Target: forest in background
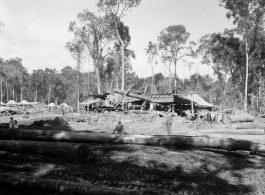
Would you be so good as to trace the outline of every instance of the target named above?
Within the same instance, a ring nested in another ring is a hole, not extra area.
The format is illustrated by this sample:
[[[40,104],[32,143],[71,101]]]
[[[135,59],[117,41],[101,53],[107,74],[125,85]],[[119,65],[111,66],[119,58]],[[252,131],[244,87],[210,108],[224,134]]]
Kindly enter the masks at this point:
[[[1,92],[1,100],[5,102],[11,99],[18,101],[25,99],[29,101],[43,101],[47,103],[56,101],[60,103],[65,102],[73,106],[86,99],[91,94],[100,94],[106,92],[110,92],[115,88],[123,90],[134,84],[133,90],[150,93],[170,93],[174,90],[178,94],[187,94],[195,92],[211,103],[223,108],[234,107],[255,112],[263,112],[265,105],[264,97],[265,89],[264,85],[265,69],[264,63],[265,53],[265,37],[264,24],[265,2],[261,0],[238,1],[219,0],[220,5],[227,9],[227,18],[232,20],[235,25],[235,29],[226,29],[221,33],[206,34],[197,43],[188,40],[190,35],[183,24],[172,25],[162,29],[155,40],[149,40],[145,52],[148,59],[146,63],[151,69],[152,76],[147,78],[139,78],[132,70],[131,59],[136,57],[133,51],[129,48],[131,39],[129,27],[120,20],[133,8],[140,5],[141,0],[119,1],[110,1],[98,0],[97,5],[100,13],[94,13],[86,9],[79,13],[76,21],[70,22],[69,31],[73,33],[73,39],[66,43],[66,47],[76,62],[76,67],[67,66],[60,71],[55,69],[35,70],[30,75],[24,66],[21,58],[5,59],[0,59]],[[191,74],[191,66],[199,66],[199,64],[205,64],[213,68],[216,77],[215,81],[210,75]],[[190,72],[190,77],[183,80],[178,78],[176,67],[182,64],[188,65]],[[159,61],[168,69],[167,77],[161,73],[155,74],[153,69]],[[94,72],[83,72],[79,70],[81,66],[88,58],[94,68]]]

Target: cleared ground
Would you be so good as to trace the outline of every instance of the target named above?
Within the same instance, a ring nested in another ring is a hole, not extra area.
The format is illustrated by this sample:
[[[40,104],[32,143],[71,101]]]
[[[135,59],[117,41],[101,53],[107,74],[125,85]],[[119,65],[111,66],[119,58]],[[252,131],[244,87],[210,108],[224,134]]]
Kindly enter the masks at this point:
[[[95,185],[110,186],[120,188],[140,190],[148,189],[152,192],[159,194],[265,194],[265,174],[264,170],[265,166],[265,156],[261,154],[257,154],[248,156],[240,155],[233,152],[206,150],[199,150],[195,148],[183,149],[159,147],[128,145],[104,145],[94,144],[90,146],[99,158],[97,161],[74,159],[72,161],[44,156],[28,154],[19,154],[1,151],[0,154],[0,173],[8,173],[47,178],[78,182],[89,182]],[[93,132],[112,132],[119,119],[124,124],[126,132],[130,134],[166,134],[165,118],[155,117],[148,115],[123,114],[112,112],[114,113],[82,115],[72,114],[66,118],[71,126],[78,130],[94,129]],[[175,117],[173,124],[173,133],[178,133],[193,129],[230,128],[230,125],[223,125],[203,123],[184,123],[185,118]],[[53,194],[53,192],[42,192],[24,189],[19,192],[15,189],[1,186],[0,190],[0,194]],[[10,118],[6,117],[1,119],[6,121]],[[86,122],[76,122],[81,119]],[[14,116],[19,120],[20,116]]]

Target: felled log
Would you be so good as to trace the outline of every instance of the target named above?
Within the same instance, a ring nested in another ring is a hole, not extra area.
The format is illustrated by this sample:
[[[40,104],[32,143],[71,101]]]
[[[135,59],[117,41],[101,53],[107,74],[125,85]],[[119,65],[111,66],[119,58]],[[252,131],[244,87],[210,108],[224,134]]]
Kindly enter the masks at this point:
[[[95,154],[91,151],[90,150],[86,144],[80,144],[64,143],[60,143],[52,142],[54,143],[46,142],[26,141],[22,141],[22,140],[18,141],[0,140],[0,150],[7,151],[9,151],[21,153],[29,153],[45,155],[58,157],[69,158],[88,158],[86,157],[94,158]]]
[[[253,122],[255,118],[251,115],[247,113],[242,113],[244,114],[232,115],[229,116],[231,123],[240,122]]]
[[[202,133],[188,132],[188,135],[193,136],[204,137],[211,138],[216,139],[214,138],[221,139],[231,139],[235,141],[245,141],[253,143],[257,143],[265,146],[265,135],[249,135],[231,134],[227,134],[221,133],[223,134],[215,133]],[[250,151],[252,150],[247,150]]]
[[[79,183],[60,180],[50,179],[39,178],[19,175],[13,174],[0,174],[0,181],[1,185],[11,186],[15,188],[17,187],[20,188],[29,188],[41,190],[54,192],[58,192],[64,194],[82,194],[105,195],[110,195],[108,194],[115,195],[135,195],[146,194],[144,195],[151,194],[158,194],[158,193],[147,191],[139,191],[119,188],[102,186],[91,185],[90,183]]]
[[[226,109],[224,110],[216,111],[216,113],[224,113],[231,112],[235,109]]]
[[[112,143],[114,139],[120,136],[119,134],[96,133],[89,133],[82,131],[81,132],[75,131],[64,131],[42,130],[37,130],[33,129],[35,130],[16,130],[14,133],[14,139],[18,140],[22,140],[43,141],[56,141],[54,142],[60,141],[64,142],[81,143],[86,143],[84,142],[93,143]],[[1,129],[0,132],[0,140],[8,140],[9,138],[9,130],[7,129]]]
[[[229,137],[224,138],[222,137],[189,136],[175,135],[128,135],[100,133],[88,133],[62,132],[52,131],[30,130],[25,131],[21,130],[15,132],[15,139],[22,140],[47,141],[79,142],[90,143],[105,143],[128,144],[151,145],[155,146],[159,146],[163,145],[165,146],[186,147],[207,148],[211,148],[229,150],[242,150],[260,152],[265,153],[265,145],[256,144],[260,142],[252,142],[248,139],[256,141],[253,138],[254,135],[244,135],[239,139],[236,140]],[[0,130],[0,139],[9,139],[9,130]],[[257,136],[263,140],[264,140],[265,136],[259,135]]]
[[[258,117],[262,118],[265,118],[265,114],[263,114]]]
[[[233,134],[250,135],[263,135],[265,134],[264,129],[243,129],[239,130],[225,129],[208,129],[204,130],[199,130],[191,131],[191,133],[209,133],[226,134]]]
[[[153,100],[153,99],[148,97],[136,94],[129,92],[126,94],[126,96],[135,98],[150,102],[154,101]],[[114,92],[120,94],[124,95],[126,93],[124,91],[118,90],[114,90]]]
[[[139,114],[148,114],[151,112],[144,110],[129,110],[130,113]]]
[[[238,129],[265,129],[265,124],[261,123],[262,124],[257,124],[250,123],[246,124],[235,124],[234,123],[233,128]]]
[[[160,111],[155,111],[157,112],[159,116],[167,117],[168,115]]]

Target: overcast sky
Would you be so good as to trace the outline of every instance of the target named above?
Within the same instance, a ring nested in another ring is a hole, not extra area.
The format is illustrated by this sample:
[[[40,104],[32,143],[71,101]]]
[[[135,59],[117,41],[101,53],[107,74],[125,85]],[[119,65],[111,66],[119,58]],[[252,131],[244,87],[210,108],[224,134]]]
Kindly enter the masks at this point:
[[[68,65],[75,67],[75,63],[68,52],[65,48],[65,44],[72,39],[72,35],[68,30],[69,22],[76,20],[77,14],[86,8],[93,12],[97,13],[96,0],[0,0],[0,18],[5,24],[0,33],[0,57],[6,59],[17,57],[23,59],[23,64],[30,72],[34,69],[54,68],[59,70]],[[226,10],[219,6],[219,0],[142,0],[141,4],[135,8],[123,18],[123,22],[130,28],[131,42],[130,49],[134,50],[136,55],[136,59],[132,60],[133,70],[141,77],[151,76],[151,69],[147,61],[147,57],[144,50],[147,46],[149,41],[155,42],[161,30],[173,24],[182,24],[191,35],[189,41],[196,41],[206,34],[217,32],[223,32],[225,28],[231,28],[233,23],[225,18]],[[189,77],[189,69],[179,62],[177,72],[180,78]],[[199,69],[199,74],[213,74],[212,68],[202,64]],[[158,58],[157,60],[158,64],[155,69],[155,73],[161,73],[166,74],[165,69]],[[84,69],[87,70],[88,65],[84,65]],[[197,70],[194,66],[192,73]]]

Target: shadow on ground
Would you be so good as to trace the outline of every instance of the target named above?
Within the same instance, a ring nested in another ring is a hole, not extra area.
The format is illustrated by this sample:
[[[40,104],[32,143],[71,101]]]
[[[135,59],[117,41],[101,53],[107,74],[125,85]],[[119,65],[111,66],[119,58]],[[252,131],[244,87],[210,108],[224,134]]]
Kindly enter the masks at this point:
[[[78,160],[66,161],[62,159],[29,154],[0,153],[0,172],[6,172],[46,178],[78,182],[90,182],[90,184],[139,190],[150,189],[159,194],[245,194],[265,194],[265,187],[261,184],[265,181],[263,174],[265,159],[263,155],[255,155],[248,157],[230,152],[224,152],[189,149],[163,148],[158,147],[127,145],[122,146],[110,145],[91,145],[98,158],[96,162],[89,161],[84,159]]]

